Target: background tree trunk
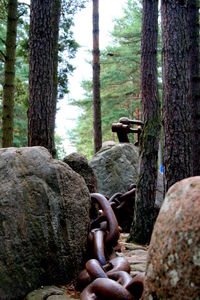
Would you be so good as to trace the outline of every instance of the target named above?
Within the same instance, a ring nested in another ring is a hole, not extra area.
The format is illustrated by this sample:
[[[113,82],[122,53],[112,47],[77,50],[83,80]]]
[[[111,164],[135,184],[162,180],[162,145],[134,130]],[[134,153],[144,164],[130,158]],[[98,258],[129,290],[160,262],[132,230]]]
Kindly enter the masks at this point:
[[[15,65],[16,47],[17,25],[17,0],[9,0],[8,3],[7,31],[6,38],[6,48],[5,61],[4,74],[3,95],[3,99],[2,122],[2,148],[13,146],[13,135],[14,113],[14,108],[15,86]]]
[[[142,243],[148,243],[150,240],[153,227],[157,215],[154,208],[157,180],[157,166],[160,131],[160,108],[158,96],[157,67],[157,50],[158,28],[158,1],[156,0],[151,1],[147,0],[143,0],[143,13],[142,34],[141,57],[141,74],[142,96],[142,101],[144,121],[144,127],[140,143],[140,165],[139,178],[137,186],[135,205],[135,211],[134,220],[131,231],[130,239]]]
[[[187,1],[173,0],[163,0],[161,8],[162,24],[162,41],[163,45],[162,50],[163,80],[163,112],[164,146],[164,184],[165,192],[176,182],[184,178],[191,176],[192,172],[191,145],[191,110],[189,100],[189,45],[187,26]]]
[[[52,27],[53,7],[53,1],[49,0],[39,1],[41,0],[31,1],[30,18],[30,56],[29,91],[28,125],[28,146],[45,146],[55,157],[54,140],[54,125],[51,123],[55,122],[55,106],[53,102],[53,70],[54,66],[53,61],[53,55],[54,49],[53,44],[54,32]]]
[[[200,61],[199,54],[199,0],[189,0],[188,3],[188,24],[190,44],[189,60],[190,76],[190,84],[189,88],[190,94],[190,98],[192,110],[192,150],[193,172],[194,176],[200,175],[200,161],[199,157],[200,153],[200,84],[199,63],[199,59]]]
[[[94,139],[94,151],[95,153],[100,150],[100,149],[102,145],[102,140],[101,119],[101,109],[100,88],[100,61],[99,40],[99,0],[93,0],[93,117]]]

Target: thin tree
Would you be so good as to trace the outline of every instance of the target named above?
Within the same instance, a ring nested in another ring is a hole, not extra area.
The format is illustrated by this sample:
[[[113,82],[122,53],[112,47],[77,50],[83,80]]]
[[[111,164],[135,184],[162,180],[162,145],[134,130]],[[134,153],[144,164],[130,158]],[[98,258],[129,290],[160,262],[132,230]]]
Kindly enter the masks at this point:
[[[4,73],[3,94],[2,117],[2,148],[13,146],[13,141],[14,107],[15,85],[15,67],[16,47],[17,25],[18,16],[17,15],[17,7],[18,5],[17,0],[9,0],[8,3],[7,27],[6,40],[6,51],[5,56]]]
[[[137,188],[135,206],[134,220],[130,234],[130,240],[142,243],[148,243],[150,240],[156,215],[154,206],[155,200],[157,180],[157,165],[160,130],[160,108],[158,96],[157,65],[157,51],[158,29],[158,0],[143,0],[142,38],[141,51],[141,82],[142,102],[144,121],[144,128],[140,143],[140,162],[139,179],[137,184]]]
[[[199,53],[199,0],[189,0],[188,3],[188,24],[190,44],[189,60],[190,78],[189,92],[192,111],[192,151],[193,173],[194,176],[200,175],[200,161],[199,157],[200,151],[200,81],[199,60],[200,62]]]
[[[184,178],[191,176],[192,172],[191,145],[191,110],[189,100],[189,41],[187,27],[187,1],[173,0],[162,0],[161,5],[162,29],[162,44],[163,88],[163,123],[164,145],[164,184],[165,192],[176,182]]]
[[[100,60],[99,39],[99,0],[93,0],[93,117],[94,139],[94,151],[95,153],[100,150],[100,149],[102,145],[102,140],[101,119],[101,109],[100,88]]]
[[[53,93],[54,65],[53,61],[54,45],[54,32],[52,24],[53,16],[53,10],[54,8],[53,1],[49,0],[42,1],[40,0],[31,1],[30,14],[30,56],[29,91],[28,123],[28,146],[45,146],[53,156],[55,156],[54,137],[55,107],[53,100]]]

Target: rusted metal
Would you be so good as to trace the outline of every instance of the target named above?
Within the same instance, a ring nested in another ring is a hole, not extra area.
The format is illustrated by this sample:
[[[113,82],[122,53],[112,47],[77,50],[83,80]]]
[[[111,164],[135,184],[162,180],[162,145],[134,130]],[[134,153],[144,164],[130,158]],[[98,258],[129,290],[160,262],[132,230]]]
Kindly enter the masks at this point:
[[[130,197],[135,197],[136,189],[134,186],[133,188],[125,193],[119,197],[120,201],[126,201],[130,199]]]
[[[119,120],[119,122],[123,124],[130,125],[132,124],[137,125],[144,126],[144,122],[140,120],[132,119],[130,119],[126,117],[121,117]]]
[[[117,193],[112,196],[109,200],[110,205],[111,205],[114,210],[119,208],[121,207],[121,203],[125,202],[131,199],[135,198],[136,189],[134,184],[134,187],[130,190],[123,194],[121,193]]]
[[[118,192],[114,194],[113,194],[109,200],[110,205],[112,202],[116,202],[114,200],[121,198],[119,197],[123,195],[122,193]]]
[[[99,228],[100,227],[100,223],[102,223],[102,222],[107,220],[106,216],[102,214],[103,215],[98,216],[94,221],[93,219],[90,225],[90,228],[91,230],[95,228]]]
[[[145,276],[146,275],[142,274],[137,273],[139,274],[135,275],[133,279],[126,285],[126,289],[132,293],[134,295],[135,299],[139,300],[142,296],[144,288],[144,282]]]
[[[112,126],[112,132],[116,132],[118,137],[119,142],[122,143],[129,143],[128,133],[130,133],[130,126],[128,125],[124,125],[120,123],[113,123]]]
[[[121,284],[122,286],[126,288],[126,286],[129,286],[133,279],[127,272],[123,271],[117,271],[113,272],[109,274],[108,275],[109,278],[114,280]]]
[[[98,202],[103,212],[103,215],[107,217],[106,218],[108,223],[108,231],[106,235],[105,240],[106,246],[110,246],[112,247],[116,245],[119,238],[120,233],[118,227],[118,223],[114,213],[107,199],[102,195],[98,193],[92,193],[91,196],[91,200],[94,201]]]
[[[108,201],[103,195],[96,193],[91,194],[91,202],[98,203],[99,209],[99,217],[91,222],[91,230],[88,237],[89,248],[91,252],[89,256],[93,258],[87,261],[85,270],[80,273],[78,280],[78,286],[80,290],[83,290],[81,294],[81,300],[135,300],[139,300],[143,294],[144,276],[136,274],[133,278],[130,274],[130,263],[123,257],[118,257],[110,258],[108,254],[107,249],[112,250],[117,243],[119,236],[118,222],[113,211],[114,208],[115,213],[123,211],[125,205],[132,198],[134,198],[135,192],[135,185],[132,185],[127,193],[115,193]]]
[[[105,232],[101,229],[94,229],[92,230],[93,238],[93,249],[94,257],[102,264],[100,265],[104,265],[106,264],[105,249],[104,240]]]
[[[86,287],[92,282],[92,280],[88,273],[86,269],[82,270],[79,274],[79,275],[77,279],[77,288],[80,292],[81,291]]]
[[[108,227],[108,225],[107,221],[104,221],[100,223],[100,229],[104,231],[105,233]]]
[[[109,200],[109,201],[117,219],[119,225],[122,229],[122,231],[129,231],[130,229],[133,217],[135,196],[136,190],[135,185],[131,185],[131,189],[125,193],[124,194],[120,193],[115,193]]]
[[[83,300],[135,300],[135,297],[126,289],[121,285],[115,281],[111,279],[103,278],[99,278],[95,280],[86,288],[85,288],[81,295],[80,299]]]
[[[113,123],[112,126],[112,132],[116,132],[120,143],[128,143],[130,142],[128,136],[129,133],[136,133],[137,135],[137,139],[135,143],[135,146],[138,146],[139,142],[139,140],[142,130],[142,128],[144,124],[144,122],[140,120],[133,120],[127,118],[127,117],[124,117],[120,118],[118,123]],[[131,125],[136,125],[139,127],[135,128],[132,128]]]
[[[93,280],[97,278],[108,278],[108,276],[107,275],[98,261],[99,260],[94,259],[90,259],[86,264],[86,269],[91,279]]]
[[[125,272],[130,273],[130,263],[123,257],[116,257],[112,259],[111,258],[108,264],[104,266],[104,270],[105,268],[107,275],[108,273],[108,277],[112,272],[121,271],[127,271]]]

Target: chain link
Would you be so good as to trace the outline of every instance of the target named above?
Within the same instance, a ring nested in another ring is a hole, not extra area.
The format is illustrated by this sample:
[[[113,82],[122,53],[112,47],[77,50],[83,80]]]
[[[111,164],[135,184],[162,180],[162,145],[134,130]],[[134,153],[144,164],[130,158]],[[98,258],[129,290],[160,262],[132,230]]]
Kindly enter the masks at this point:
[[[83,290],[81,294],[81,300],[115,300],[119,299],[124,300],[136,300],[141,298],[143,292],[144,276],[138,273],[132,278],[130,274],[130,263],[123,257],[117,257],[114,251],[114,247],[117,245],[120,234],[120,231],[115,213],[121,211],[128,201],[135,196],[135,186],[131,186],[130,190],[123,194],[121,193],[116,193],[108,200],[102,195],[98,193],[91,194],[91,199],[92,203],[98,203],[99,209],[98,217],[91,222],[90,232],[88,236],[89,254],[90,259],[86,262],[85,269],[80,274],[78,280],[78,285],[81,290]]]

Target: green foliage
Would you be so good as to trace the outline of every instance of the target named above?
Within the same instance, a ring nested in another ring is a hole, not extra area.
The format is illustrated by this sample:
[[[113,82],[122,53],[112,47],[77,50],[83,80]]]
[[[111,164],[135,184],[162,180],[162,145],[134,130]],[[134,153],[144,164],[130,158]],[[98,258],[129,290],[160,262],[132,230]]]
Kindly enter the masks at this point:
[[[114,139],[111,130],[112,123],[117,122],[121,116],[125,116],[132,118],[136,118],[135,112],[136,108],[140,108],[140,53],[141,33],[142,11],[141,3],[137,1],[127,1],[127,6],[124,10],[124,17],[115,20],[115,25],[112,33],[113,43],[101,53],[101,93],[102,115],[102,125],[103,141]],[[78,151],[83,153],[90,159],[93,153],[93,133],[92,100],[92,82],[83,82],[83,86],[85,93],[85,98],[78,101],[72,101],[73,104],[78,106],[82,109],[82,113],[79,118],[77,127],[71,133],[70,138],[71,142],[75,145]],[[114,138],[117,142],[117,137]]]
[[[28,85],[29,63],[29,7],[23,4],[18,4],[18,14],[19,18],[18,21],[17,38],[16,61],[15,97],[14,128],[14,146],[18,147],[27,145],[27,120],[28,98]],[[60,24],[59,49],[59,59],[58,82],[58,97],[62,98],[64,94],[68,93],[68,76],[73,72],[74,68],[70,61],[74,58],[78,47],[78,45],[74,39],[72,31],[73,19],[76,12],[83,8],[87,0],[80,0],[82,1],[74,0],[69,1],[67,0],[62,0],[62,10]],[[0,0],[0,79],[0,119],[2,112],[2,90],[4,74],[5,37],[6,37],[7,6],[7,0]],[[59,158],[65,154],[61,139],[56,136],[57,153]],[[1,126],[0,128],[0,138],[1,136]]]
[[[15,147],[26,146],[27,144],[27,118],[28,96],[28,41],[29,19],[27,7],[23,5],[18,5],[18,27],[16,57],[16,64],[15,87],[15,96],[14,119],[14,139],[13,143]],[[4,65],[5,45],[7,14],[5,10],[5,17],[2,21],[0,28],[0,48],[1,52],[0,59],[0,102],[2,105],[2,91],[4,76]],[[2,107],[0,107],[0,118],[2,118]],[[1,6],[0,13],[1,15],[2,8]],[[0,136],[2,134],[0,128]]]
[[[59,54],[58,79],[58,98],[61,99],[65,94],[69,92],[68,87],[68,79],[74,70],[74,66],[71,64],[71,60],[75,57],[77,50],[79,46],[77,42],[74,39],[72,28],[74,24],[74,16],[80,9],[84,8],[85,4],[88,0],[79,0],[74,1],[74,0],[69,1],[67,0],[63,0],[62,3],[60,23],[59,36],[59,51],[58,56]]]
[[[14,118],[14,136],[13,145],[16,147],[26,146],[27,144],[27,114],[28,94],[28,83],[23,80],[20,76],[16,76],[15,83],[15,97]],[[0,105],[0,138],[1,140],[2,133],[1,128],[2,128],[1,124],[2,120],[2,105]],[[0,91],[0,104],[2,104],[2,88]]]
[[[9,1],[5,0],[0,0],[0,21],[3,22],[1,21],[5,22],[7,17],[7,2]]]
[[[55,139],[56,155],[56,159],[63,160],[63,159],[66,155],[66,154],[63,144],[64,141],[62,137],[61,137],[57,134],[55,134]]]

